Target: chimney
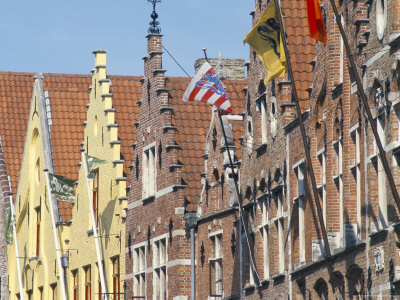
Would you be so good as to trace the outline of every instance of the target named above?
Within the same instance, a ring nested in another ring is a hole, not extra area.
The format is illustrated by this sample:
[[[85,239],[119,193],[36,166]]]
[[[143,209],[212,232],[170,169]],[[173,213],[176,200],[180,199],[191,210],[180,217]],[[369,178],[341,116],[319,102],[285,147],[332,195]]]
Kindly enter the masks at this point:
[[[216,72],[218,76],[221,80],[227,79],[232,80],[243,80],[246,78],[245,73],[245,63],[244,59],[230,59],[224,58],[218,57],[220,58],[208,58],[209,62]],[[206,60],[205,58],[201,58],[196,60],[194,65],[196,74],[202,65]]]

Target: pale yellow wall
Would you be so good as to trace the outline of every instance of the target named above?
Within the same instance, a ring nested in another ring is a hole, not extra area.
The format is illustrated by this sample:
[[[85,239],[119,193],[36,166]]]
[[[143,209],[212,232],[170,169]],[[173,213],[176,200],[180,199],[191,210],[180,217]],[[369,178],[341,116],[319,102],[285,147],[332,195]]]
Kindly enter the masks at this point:
[[[87,123],[84,135],[84,150],[88,149],[88,155],[108,161],[99,167],[100,178],[99,205],[100,209],[98,235],[102,235],[100,246],[104,262],[108,292],[112,292],[112,271],[111,258],[120,255],[121,286],[119,291],[123,292],[123,281],[125,277],[125,222],[124,218],[125,214],[123,208],[127,205],[126,200],[120,201],[119,197],[126,197],[126,181],[115,181],[123,176],[123,165],[119,163],[112,163],[120,159],[120,145],[111,145],[110,142],[118,140],[118,128],[106,126],[114,123],[114,112],[105,112],[105,109],[112,108],[112,96],[102,97],[102,94],[109,94],[109,82],[99,82],[106,77],[106,68],[98,66],[106,66],[106,54],[98,51],[95,56],[95,67],[92,80],[92,88],[90,92],[90,103],[87,113]],[[67,279],[69,294],[73,296],[73,288],[71,271],[78,269],[79,279],[79,293],[83,300],[84,290],[84,267],[90,264],[92,271],[92,299],[97,299],[98,287],[97,259],[94,239],[92,234],[88,235],[87,231],[92,228],[83,164],[79,172],[79,182],[76,192],[77,199],[73,211],[73,222],[70,228],[71,232],[69,245],[70,249],[78,249],[78,253],[71,250],[70,262]],[[92,182],[89,186],[92,190]],[[117,234],[120,238],[116,238]]]
[[[43,299],[47,299],[51,296],[48,293],[49,283],[58,282],[58,269],[56,275],[54,272],[54,262],[56,258],[55,246],[51,223],[50,209],[48,195],[46,191],[45,163],[45,157],[42,137],[43,137],[39,116],[35,110],[38,105],[35,101],[37,101],[37,90],[34,88],[29,120],[25,143],[23,158],[17,195],[14,195],[17,235],[19,250],[19,260],[23,277],[25,299],[27,299],[26,291],[32,288],[33,295],[33,299],[39,299],[38,287],[43,287],[44,292]],[[16,299],[15,294],[19,293],[14,244],[8,246],[8,262],[10,299]],[[41,204],[40,242],[39,257],[30,261],[28,259],[36,256],[36,213],[35,208]]]
[[[51,223],[50,208],[46,191],[45,160],[43,137],[39,116],[35,111],[35,99],[38,93],[34,88],[29,121],[16,203],[16,214],[18,238],[20,257],[29,257],[26,259],[20,259],[22,274],[28,274],[24,276],[25,300],[26,298],[26,285],[33,290],[33,299],[39,299],[39,287],[43,287],[43,299],[51,299],[51,284],[57,283],[57,299],[62,299],[58,270],[55,275],[55,267],[56,253]],[[108,163],[100,166],[99,231],[101,252],[105,267],[108,292],[112,292],[112,270],[111,257],[120,256],[120,291],[123,292],[123,282],[125,278],[125,208],[128,200],[119,200],[120,197],[126,197],[126,181],[115,181],[123,176],[123,165],[119,163],[112,163],[120,159],[120,144],[111,145],[110,142],[118,140],[118,128],[106,126],[114,123],[114,112],[105,113],[104,110],[112,107],[112,96],[101,97],[109,92],[109,82],[99,82],[106,77],[106,68],[97,66],[105,66],[107,54],[100,52],[96,54],[95,63],[97,67],[93,71],[92,89],[90,93],[90,105],[87,111],[87,123],[84,135],[85,147],[89,145],[89,155],[108,161]],[[79,171],[79,182],[76,188],[76,199],[72,213],[72,225],[57,225],[57,232],[61,247],[60,256],[69,249],[69,265],[66,269],[66,290],[71,300],[73,296],[73,285],[71,271],[78,269],[79,279],[79,296],[83,300],[84,292],[84,266],[91,265],[92,273],[92,299],[98,299],[98,282],[97,259],[93,235],[88,235],[88,230],[92,228],[83,165]],[[16,299],[15,295],[19,292],[16,268],[14,244],[8,247],[9,266],[10,299]],[[40,196],[42,205],[41,214],[40,253],[39,258],[29,262],[29,258],[35,256],[36,238],[36,216],[35,207],[39,206]],[[28,202],[29,206],[29,226],[28,223]],[[40,181],[37,175],[39,169]]]

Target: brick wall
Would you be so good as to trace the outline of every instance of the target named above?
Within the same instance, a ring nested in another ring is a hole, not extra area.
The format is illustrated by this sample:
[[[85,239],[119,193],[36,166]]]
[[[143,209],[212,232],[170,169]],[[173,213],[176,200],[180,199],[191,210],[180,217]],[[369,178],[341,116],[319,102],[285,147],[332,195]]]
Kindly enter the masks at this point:
[[[134,253],[135,246],[141,243],[145,244],[147,250],[146,261],[146,296],[150,298],[153,296],[153,241],[162,236],[167,238],[167,295],[168,299],[181,296],[188,297],[190,293],[190,241],[185,236],[185,223],[183,217],[185,202],[185,198],[181,181],[181,168],[170,169],[170,165],[178,165],[178,157],[179,147],[166,147],[170,145],[176,145],[175,135],[176,130],[172,123],[173,111],[169,106],[169,93],[165,85],[166,78],[162,66],[162,35],[153,34],[148,36],[148,51],[145,59],[145,75],[142,82],[142,98],[140,102],[139,122],[137,123],[136,140],[134,151],[134,166],[130,174],[131,182],[128,204],[126,235],[127,252]],[[156,155],[156,192],[154,196],[143,199],[142,193],[143,159],[143,150],[154,143]],[[129,299],[133,294],[134,282],[133,265],[133,254],[126,258],[127,288],[127,295]]]

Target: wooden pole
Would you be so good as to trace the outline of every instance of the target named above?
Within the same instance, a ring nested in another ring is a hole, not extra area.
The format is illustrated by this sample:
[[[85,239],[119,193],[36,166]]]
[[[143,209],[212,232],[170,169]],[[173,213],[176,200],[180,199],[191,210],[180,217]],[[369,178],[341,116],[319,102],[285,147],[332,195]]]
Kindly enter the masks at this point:
[[[329,244],[322,211],[316,184],[308,143],[304,125],[298,100],[297,91],[292,69],[289,50],[288,49],[286,38],[286,34],[282,19],[281,12],[280,14],[279,0],[274,0],[276,12],[277,16],[278,16],[281,34],[281,40],[283,44],[287,63],[288,72],[290,76],[291,80],[292,92],[294,99],[297,115],[299,121],[302,139],[306,157],[306,168],[308,171],[311,181],[313,193],[317,209],[319,221],[324,241],[325,248],[325,252],[328,257],[331,256],[330,248]]]

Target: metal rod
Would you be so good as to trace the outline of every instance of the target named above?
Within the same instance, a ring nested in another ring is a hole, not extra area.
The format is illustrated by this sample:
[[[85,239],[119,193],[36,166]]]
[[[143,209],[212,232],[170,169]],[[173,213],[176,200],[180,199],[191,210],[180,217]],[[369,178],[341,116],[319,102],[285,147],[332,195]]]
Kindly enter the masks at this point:
[[[306,157],[306,167],[308,171],[311,181],[313,193],[317,209],[319,221],[324,241],[326,256],[331,256],[330,248],[329,244],[326,230],[323,218],[323,213],[322,211],[316,184],[308,143],[299,103],[295,81],[291,64],[290,55],[287,44],[286,39],[286,33],[284,28],[278,0],[274,0],[275,8],[277,16],[278,16],[281,34],[281,40],[283,44],[287,63],[288,72],[291,78],[292,94],[294,98],[295,105],[300,127],[302,139]]]
[[[64,271],[62,267],[60,255],[59,250],[59,242],[57,234],[55,219],[53,205],[52,195],[50,185],[49,177],[48,173],[48,169],[45,169],[44,171],[46,175],[46,179],[47,191],[49,196],[50,212],[51,217],[53,234],[54,238],[56,252],[56,256],[57,266],[59,270],[59,274],[61,289],[62,299],[67,300],[66,290],[65,288]]]
[[[399,196],[386,156],[385,150],[384,150],[375,124],[370,109],[367,98],[364,91],[357,69],[346,35],[344,31],[338,11],[334,0],[330,0],[335,16],[337,25],[338,25],[341,36],[343,40],[347,55],[349,61],[351,66],[350,70],[355,78],[359,94],[364,106],[367,116],[369,122],[378,148],[381,161],[388,179],[392,194],[397,205],[398,210],[400,211],[400,200]]]
[[[255,272],[257,276],[258,282],[257,284],[259,284],[261,280],[260,280],[255,264],[249,242],[248,235],[248,228],[247,224],[243,220],[243,214],[242,197],[240,192],[239,191],[238,182],[237,184],[238,176],[237,177],[236,174],[233,163],[229,148],[226,134],[222,118],[219,110],[218,113],[219,119],[221,126],[225,142],[225,147],[228,154],[229,161],[231,170],[232,171],[233,179],[235,186],[235,190],[238,197],[240,219],[242,222],[249,250],[249,256],[251,261],[251,265]]]
[[[195,252],[194,254],[195,250],[194,248],[195,244],[194,231],[194,227],[193,225],[190,229],[191,247],[190,251],[192,252],[190,253],[191,259],[191,300],[195,300]]]
[[[108,300],[108,293],[105,281],[105,277],[104,272],[101,256],[99,244],[97,231],[96,220],[94,214],[93,206],[92,197],[88,180],[87,162],[85,152],[83,149],[81,156],[82,156],[82,162],[84,167],[84,171],[85,179],[87,190],[89,203],[90,213],[91,213],[92,225],[93,234],[95,245],[98,264],[98,267],[102,289],[104,289],[106,293],[102,293],[102,296],[103,300]]]

